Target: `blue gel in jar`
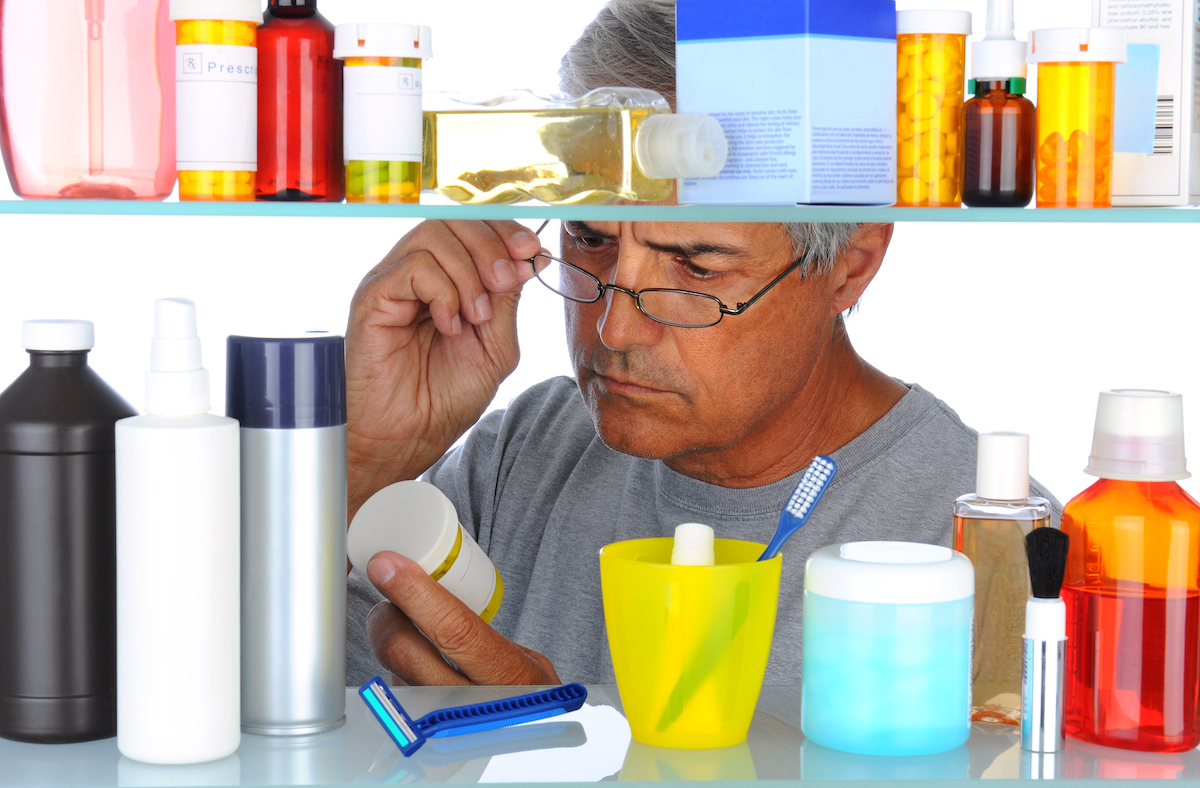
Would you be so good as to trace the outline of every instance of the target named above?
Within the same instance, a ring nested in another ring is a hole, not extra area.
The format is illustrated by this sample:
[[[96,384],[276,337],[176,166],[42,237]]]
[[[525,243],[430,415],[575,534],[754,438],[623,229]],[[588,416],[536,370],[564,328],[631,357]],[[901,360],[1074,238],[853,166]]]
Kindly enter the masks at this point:
[[[970,692],[974,570],[968,558],[945,547],[905,542],[859,542],[822,548],[809,557],[805,574],[801,724],[805,737],[824,747],[857,754],[888,756],[928,755],[952,750],[966,743],[970,732]]]

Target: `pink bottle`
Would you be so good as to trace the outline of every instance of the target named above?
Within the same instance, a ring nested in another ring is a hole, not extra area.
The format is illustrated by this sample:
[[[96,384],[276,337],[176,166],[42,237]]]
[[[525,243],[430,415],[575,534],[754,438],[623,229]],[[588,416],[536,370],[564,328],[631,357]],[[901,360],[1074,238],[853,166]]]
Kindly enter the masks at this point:
[[[169,0],[0,0],[0,146],[13,190],[24,198],[161,199],[171,194],[175,184],[174,27],[168,18]]]

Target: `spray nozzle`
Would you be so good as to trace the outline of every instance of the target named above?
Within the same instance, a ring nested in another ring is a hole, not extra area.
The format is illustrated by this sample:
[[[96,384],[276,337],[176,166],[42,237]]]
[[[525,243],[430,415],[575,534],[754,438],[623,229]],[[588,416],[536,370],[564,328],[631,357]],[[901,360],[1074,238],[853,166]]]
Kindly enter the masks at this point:
[[[1014,29],[1013,0],[988,0],[987,9],[986,29],[985,40],[1015,40]]]
[[[200,341],[197,330],[196,305],[187,298],[158,299],[155,304],[155,329],[151,347],[151,368],[146,377],[146,413],[160,415],[184,415],[204,413],[210,409],[210,394],[208,372],[203,368]]]

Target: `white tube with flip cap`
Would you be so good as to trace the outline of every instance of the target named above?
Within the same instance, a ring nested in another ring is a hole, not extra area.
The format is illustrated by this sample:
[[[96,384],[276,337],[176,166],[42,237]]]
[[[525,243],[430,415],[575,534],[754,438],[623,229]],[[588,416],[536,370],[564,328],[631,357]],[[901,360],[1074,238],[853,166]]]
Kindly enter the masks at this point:
[[[238,421],[210,414],[209,375],[202,365],[194,303],[184,299],[162,299],[156,302],[151,369],[146,375],[146,415],[123,419],[116,424],[118,747],[125,757],[152,763],[181,764],[216,760],[234,754],[240,743],[240,462]]]

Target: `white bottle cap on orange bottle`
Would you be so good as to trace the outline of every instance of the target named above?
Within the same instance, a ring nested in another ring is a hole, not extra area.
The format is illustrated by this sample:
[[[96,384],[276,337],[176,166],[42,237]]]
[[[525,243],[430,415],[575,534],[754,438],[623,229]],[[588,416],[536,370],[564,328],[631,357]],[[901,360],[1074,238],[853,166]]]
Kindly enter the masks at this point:
[[[1101,392],[1097,408],[1092,451],[1085,472],[1098,477],[1118,480],[1152,482],[1182,480],[1191,476],[1186,467],[1184,440],[1182,394],[1154,390],[1120,389]]]

